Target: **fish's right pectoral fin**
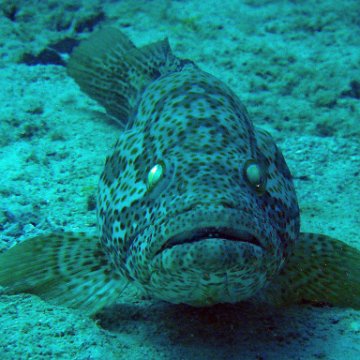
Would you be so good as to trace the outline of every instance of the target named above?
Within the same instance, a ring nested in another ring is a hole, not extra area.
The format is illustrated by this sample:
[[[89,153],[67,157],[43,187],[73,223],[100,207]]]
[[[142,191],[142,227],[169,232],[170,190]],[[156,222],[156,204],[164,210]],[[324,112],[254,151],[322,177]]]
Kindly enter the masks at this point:
[[[125,281],[114,271],[101,248],[99,238],[81,233],[57,233],[49,235],[34,237],[16,245],[0,255],[0,286],[4,287],[5,294],[12,294],[24,292],[36,294],[46,301],[57,304],[80,309],[90,315],[94,314],[105,306],[115,302],[126,285]]]

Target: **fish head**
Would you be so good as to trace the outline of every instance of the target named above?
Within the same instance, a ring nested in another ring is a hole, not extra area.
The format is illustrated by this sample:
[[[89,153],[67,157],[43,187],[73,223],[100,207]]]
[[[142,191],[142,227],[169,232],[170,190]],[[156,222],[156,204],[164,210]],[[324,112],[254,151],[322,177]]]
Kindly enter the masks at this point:
[[[237,98],[222,82],[203,72],[190,72],[190,74],[177,73],[158,80],[147,88],[139,105],[133,128],[123,133],[116,144],[114,151],[108,158],[99,184],[98,212],[102,243],[110,259],[122,274],[140,286],[152,296],[171,302],[202,306],[225,302],[233,303],[249,298],[266,285],[279,270],[292,248],[299,234],[299,210],[290,173],[282,155],[269,134],[254,128],[244,107]]]

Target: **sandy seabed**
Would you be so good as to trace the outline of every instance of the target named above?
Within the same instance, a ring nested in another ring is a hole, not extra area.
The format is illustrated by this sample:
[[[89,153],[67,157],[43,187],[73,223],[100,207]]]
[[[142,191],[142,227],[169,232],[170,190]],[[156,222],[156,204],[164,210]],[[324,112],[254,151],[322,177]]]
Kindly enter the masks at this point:
[[[302,213],[302,230],[325,233],[360,248],[360,145],[360,3],[356,0],[341,1],[214,1],[41,1],[3,1],[0,7],[0,170],[0,249],[6,249],[14,243],[38,234],[61,229],[96,233],[94,196],[105,157],[121,130],[107,118],[103,108],[87,97],[67,75],[60,56],[52,50],[67,52],[76,41],[86,38],[92,30],[105,25],[118,26],[139,46],[168,36],[174,53],[181,57],[192,59],[203,69],[224,80],[244,102],[255,124],[271,132],[283,152],[293,174]],[[118,305],[106,309],[91,320],[78,311],[50,305],[33,295],[0,296],[0,359],[330,359],[358,359],[360,351],[360,311],[325,307],[298,306],[284,309],[274,309],[251,304],[226,305],[203,309],[172,305],[125,294]],[[61,48],[60,40],[70,39]]]

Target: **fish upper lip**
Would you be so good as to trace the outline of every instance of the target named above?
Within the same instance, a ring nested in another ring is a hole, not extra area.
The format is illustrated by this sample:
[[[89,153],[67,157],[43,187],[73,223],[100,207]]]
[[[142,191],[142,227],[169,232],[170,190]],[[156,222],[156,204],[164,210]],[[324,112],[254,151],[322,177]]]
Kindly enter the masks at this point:
[[[208,227],[204,227],[192,229],[175,235],[169,238],[166,242],[157,252],[158,254],[166,249],[172,248],[173,246],[178,245],[190,243],[194,243],[202,240],[211,239],[221,239],[223,240],[239,242],[251,244],[258,247],[263,248],[262,244],[255,235],[244,229],[235,229],[227,227],[210,226]]]

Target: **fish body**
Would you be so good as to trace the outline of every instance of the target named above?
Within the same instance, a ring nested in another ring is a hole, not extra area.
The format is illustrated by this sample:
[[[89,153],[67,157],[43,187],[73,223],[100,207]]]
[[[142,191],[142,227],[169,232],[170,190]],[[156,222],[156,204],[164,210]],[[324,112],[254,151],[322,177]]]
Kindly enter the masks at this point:
[[[152,297],[176,303],[204,306],[226,302],[234,303],[255,297],[269,299],[274,303],[298,302],[302,300],[327,301],[340,305],[360,306],[359,251],[326,236],[300,233],[300,217],[296,195],[290,172],[280,151],[269,134],[255,127],[241,101],[222,81],[203,71],[191,61],[180,59],[173,55],[166,40],[137,49],[128,38],[116,29],[103,29],[79,46],[69,60],[68,71],[84,91],[99,102],[123,129],[106,163],[99,182],[97,205],[100,239],[75,234],[55,234],[28,240],[0,256],[0,283],[10,292],[31,291],[47,299],[94,313],[111,302],[117,301],[125,284],[133,283]],[[329,280],[334,274],[341,275],[329,288]],[[12,269],[17,275],[10,278],[5,268]],[[45,275],[40,273],[44,263],[49,270]],[[348,286],[353,286],[349,295],[344,295]],[[300,270],[309,266],[306,274]]]
[[[99,185],[98,207],[102,242],[114,265],[120,272],[143,287],[150,295],[173,302],[185,302],[191,304],[210,304],[220,302],[238,302],[254,294],[276,273],[294,245],[299,233],[299,212],[290,173],[281,154],[269,135],[254,128],[244,107],[234,93],[219,80],[188,63],[182,70],[161,77],[150,84],[142,94],[131,130],[125,131],[115,147],[114,153],[108,158]],[[147,184],[148,174],[158,163],[163,169],[162,178],[153,187]],[[258,183],[252,184],[245,173],[250,166],[260,171]]]

